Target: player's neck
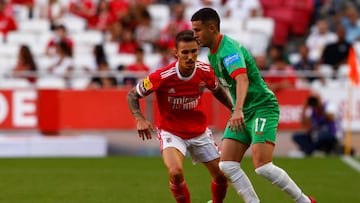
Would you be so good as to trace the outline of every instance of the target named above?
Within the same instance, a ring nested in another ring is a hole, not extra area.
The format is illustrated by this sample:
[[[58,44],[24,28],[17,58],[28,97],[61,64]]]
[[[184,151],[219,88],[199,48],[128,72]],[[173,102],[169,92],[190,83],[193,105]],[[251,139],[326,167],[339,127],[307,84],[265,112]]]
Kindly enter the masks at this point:
[[[215,35],[214,38],[213,43],[211,45],[210,49],[210,53],[212,54],[216,53],[220,45],[221,41],[223,37],[223,35],[219,33],[220,34]]]
[[[190,70],[184,69],[179,68],[179,72],[182,77],[187,77],[191,76],[194,70]]]

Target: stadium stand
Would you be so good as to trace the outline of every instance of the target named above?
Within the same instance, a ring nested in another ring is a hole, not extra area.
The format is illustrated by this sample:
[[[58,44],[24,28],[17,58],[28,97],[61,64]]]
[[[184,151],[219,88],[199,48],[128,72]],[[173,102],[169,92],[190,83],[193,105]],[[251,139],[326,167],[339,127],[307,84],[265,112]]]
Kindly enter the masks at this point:
[[[168,23],[170,20],[171,15],[170,12],[170,8],[168,5],[162,4],[150,4],[147,9],[151,13],[149,14],[153,17],[152,18],[153,23],[156,23],[160,28],[164,28]]]
[[[38,78],[38,80],[36,82],[36,87],[40,89],[65,89],[67,87],[66,82],[66,80],[64,78],[47,76],[48,77],[44,77]]]
[[[225,13],[221,11],[222,17],[221,29],[226,34],[236,39],[251,51],[253,55],[267,54],[270,45],[274,44],[284,44],[289,47],[298,45],[289,39],[289,37],[298,37],[303,40],[308,36],[310,30],[311,22],[315,22],[316,19],[310,19],[318,10],[312,4],[313,0],[298,1],[292,0],[288,1],[280,0],[260,0],[262,11],[253,16],[241,20],[232,18],[225,17]],[[0,78],[5,78],[4,74],[9,74],[14,66],[19,44],[27,44],[29,45],[39,67],[39,73],[45,73],[52,60],[44,53],[46,44],[50,39],[54,37],[54,33],[50,30],[50,22],[45,18],[40,18],[40,6],[48,2],[44,0],[36,0],[35,3],[33,18],[29,19],[28,14],[28,9],[18,5],[14,6],[14,15],[19,27],[18,31],[9,32],[6,40],[1,34],[0,39],[0,57],[1,73]],[[59,21],[67,28],[69,36],[74,40],[74,46],[73,53],[75,68],[74,74],[81,75],[83,67],[88,64],[91,59],[92,47],[96,44],[103,44],[105,51],[108,56],[109,65],[112,70],[117,70],[122,66],[130,64],[134,61],[134,56],[130,54],[119,54],[118,51],[120,42],[108,42],[107,40],[109,33],[101,33],[98,31],[87,29],[87,23],[86,19],[76,16],[68,11]],[[173,16],[170,4],[158,3],[156,1],[145,6],[152,18],[152,20],[158,27],[163,28],[169,23]],[[144,50],[152,50],[152,52],[145,52],[145,61],[152,69],[156,69],[156,65],[160,59],[158,50],[154,46],[150,49],[148,47]],[[185,12],[185,19],[189,20],[195,8],[190,1],[184,1],[187,6]],[[129,13],[130,21],[122,20],[121,22],[123,26],[136,26],[136,20],[142,19],[130,19],[138,14],[136,13]],[[294,64],[299,60],[299,56],[295,53],[289,52],[288,57],[290,64]],[[347,73],[347,69],[343,68],[337,72],[339,78],[343,79]],[[63,5],[68,6],[71,0],[60,0]],[[200,58],[206,59],[206,52],[201,52]],[[324,15],[330,21],[332,20],[330,15],[326,13]],[[225,10],[226,1],[223,1],[223,9]],[[219,4],[217,8],[222,9],[221,5]],[[324,7],[329,5],[322,4]]]
[[[50,22],[46,19],[35,19],[37,18],[30,20],[26,20],[18,22],[19,28],[19,30],[23,32],[30,33],[40,34],[40,35],[49,31],[50,26]]]
[[[2,78],[0,84],[0,89],[10,89],[27,88],[31,88],[32,86],[28,80],[21,78]]]

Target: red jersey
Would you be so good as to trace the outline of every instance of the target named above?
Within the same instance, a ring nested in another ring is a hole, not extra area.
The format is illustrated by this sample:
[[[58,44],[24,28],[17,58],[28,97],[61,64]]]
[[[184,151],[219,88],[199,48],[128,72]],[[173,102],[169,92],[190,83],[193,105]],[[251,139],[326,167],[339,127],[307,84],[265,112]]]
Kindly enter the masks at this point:
[[[166,67],[159,69],[152,73],[145,79],[138,83],[136,87],[138,94],[143,97],[148,95],[153,92],[156,92],[157,102],[160,114],[160,120],[158,124],[158,128],[172,133],[184,139],[189,139],[200,135],[205,132],[208,124],[206,116],[203,110],[202,95],[205,87],[211,90],[217,88],[218,84],[216,80],[215,75],[210,65],[197,61],[195,69],[192,75],[188,77],[181,76],[178,67],[178,63],[174,62]]]
[[[83,18],[88,19],[92,16],[93,16],[96,11],[96,5],[94,1],[92,0],[73,0],[69,2],[69,9],[70,13],[72,13]]]
[[[17,25],[16,21],[13,17],[9,16],[4,15],[6,14],[0,13],[0,34],[2,33],[5,37],[9,31],[13,31],[17,30]]]
[[[34,0],[11,0],[11,3],[14,4],[20,4],[24,5],[29,4],[33,5],[34,4]]]
[[[50,39],[47,44],[47,47],[54,47],[57,43],[59,40],[54,38],[52,39]],[[72,49],[74,47],[74,43],[72,39],[68,37],[64,39],[64,40],[68,46]]]
[[[120,42],[118,48],[118,53],[122,53],[133,54],[137,51],[136,50],[139,46],[139,44],[135,41],[131,41],[133,42]]]
[[[127,1],[125,0],[112,0],[110,1],[109,2],[109,7],[111,12],[116,16],[120,15],[122,18],[122,13],[124,16],[129,9],[129,6]]]
[[[93,29],[105,32],[110,26],[116,22],[117,22],[117,19],[115,15],[112,14],[114,13],[108,12],[106,13],[96,14],[88,19],[88,27],[89,29]]]

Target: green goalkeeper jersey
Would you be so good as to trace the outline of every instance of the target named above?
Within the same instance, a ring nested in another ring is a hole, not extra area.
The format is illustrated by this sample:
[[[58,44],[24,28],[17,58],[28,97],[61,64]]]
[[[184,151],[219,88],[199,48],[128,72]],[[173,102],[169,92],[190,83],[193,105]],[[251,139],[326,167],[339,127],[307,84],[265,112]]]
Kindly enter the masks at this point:
[[[240,73],[246,73],[248,77],[249,81],[249,85],[247,95],[244,103],[243,110],[244,113],[256,110],[260,108],[266,107],[273,108],[278,108],[278,103],[276,98],[274,94],[267,86],[261,76],[260,72],[257,67],[252,57],[246,48],[241,45],[233,39],[225,35],[223,35],[220,43],[215,53],[209,52],[208,56],[210,64],[213,68],[216,75],[220,82],[224,87],[228,88],[234,103],[236,102],[236,82],[234,79],[235,76]]]

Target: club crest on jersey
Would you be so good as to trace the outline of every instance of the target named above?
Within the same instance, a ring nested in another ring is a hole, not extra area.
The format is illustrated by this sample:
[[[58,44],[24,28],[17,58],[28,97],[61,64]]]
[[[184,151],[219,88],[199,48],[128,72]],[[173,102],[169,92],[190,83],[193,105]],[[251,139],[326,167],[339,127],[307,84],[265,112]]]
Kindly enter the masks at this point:
[[[167,143],[173,142],[172,141],[171,137],[167,137],[166,140]]]
[[[149,77],[145,77],[147,78],[143,80],[143,86],[146,91],[150,90],[153,86],[153,85],[150,80]]]
[[[223,59],[224,64],[227,68],[228,67],[232,64],[236,62],[240,61],[241,58],[240,57],[238,53],[233,53],[229,55]]]

